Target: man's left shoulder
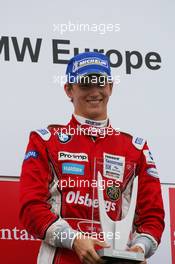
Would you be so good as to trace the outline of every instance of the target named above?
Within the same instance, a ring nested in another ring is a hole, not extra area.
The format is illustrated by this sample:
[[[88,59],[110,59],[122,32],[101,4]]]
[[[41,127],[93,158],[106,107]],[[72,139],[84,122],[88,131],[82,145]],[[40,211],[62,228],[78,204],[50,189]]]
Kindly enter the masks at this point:
[[[121,131],[120,134],[120,136],[126,140],[128,144],[130,144],[136,148],[136,149],[141,150],[142,150],[146,142],[147,141],[143,138],[136,135],[131,134],[126,132]]]

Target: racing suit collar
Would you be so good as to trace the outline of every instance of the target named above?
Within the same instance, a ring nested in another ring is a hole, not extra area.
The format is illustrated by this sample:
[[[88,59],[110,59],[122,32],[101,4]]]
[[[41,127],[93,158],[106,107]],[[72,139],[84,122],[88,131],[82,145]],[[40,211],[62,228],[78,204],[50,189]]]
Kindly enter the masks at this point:
[[[83,125],[89,125],[95,127],[101,128],[102,127],[107,127],[109,122],[109,118],[107,118],[103,120],[98,120],[100,121],[89,119],[79,115],[73,114],[73,115],[77,121]]]
[[[107,136],[108,134],[108,130],[112,128],[108,118],[107,120],[106,120],[108,124],[104,127],[99,127],[90,125],[85,123],[86,124],[81,124],[76,118],[73,114],[69,124],[67,124],[75,128],[79,131],[80,134],[80,131],[82,135],[86,135],[94,137],[99,137],[103,138]]]

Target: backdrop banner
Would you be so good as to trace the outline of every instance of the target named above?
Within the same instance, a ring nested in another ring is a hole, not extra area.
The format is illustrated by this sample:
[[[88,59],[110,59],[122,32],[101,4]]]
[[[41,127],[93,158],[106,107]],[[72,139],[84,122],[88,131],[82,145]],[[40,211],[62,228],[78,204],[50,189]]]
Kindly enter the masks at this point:
[[[174,156],[175,142],[174,138],[175,126],[174,118],[175,108],[174,70],[175,56],[174,48],[175,44],[174,26],[175,22],[175,1],[152,0],[142,1],[138,0],[130,1],[124,1],[88,0],[88,4],[81,0],[71,1],[51,1],[35,0],[25,1],[21,0],[11,1],[6,0],[1,3],[0,28],[0,73],[1,77],[0,94],[0,174],[4,180],[0,184],[0,207],[1,211],[0,224],[0,262],[5,263],[14,263],[15,258],[22,263],[33,263],[37,254],[39,242],[29,235],[20,225],[18,221],[18,182],[10,180],[19,178],[30,131],[45,128],[50,124],[67,124],[73,112],[72,104],[64,93],[65,73],[68,60],[76,54],[86,51],[97,51],[105,54],[109,57],[114,81],[113,92],[109,102],[108,113],[113,128],[146,139],[156,164],[161,181],[166,212],[166,228],[162,238],[162,242],[155,255],[147,262],[152,264],[162,263],[162,258],[168,264],[175,263],[175,212],[173,207],[175,182],[174,172]]]

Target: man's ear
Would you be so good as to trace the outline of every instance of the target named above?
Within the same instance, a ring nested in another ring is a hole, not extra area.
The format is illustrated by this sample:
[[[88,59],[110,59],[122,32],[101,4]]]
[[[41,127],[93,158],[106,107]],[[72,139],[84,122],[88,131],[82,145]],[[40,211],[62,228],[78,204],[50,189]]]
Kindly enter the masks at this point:
[[[110,86],[110,97],[112,95],[113,87],[113,82],[109,84]]]
[[[64,88],[65,91],[68,97],[72,99],[72,88],[71,84],[67,83],[65,83]]]

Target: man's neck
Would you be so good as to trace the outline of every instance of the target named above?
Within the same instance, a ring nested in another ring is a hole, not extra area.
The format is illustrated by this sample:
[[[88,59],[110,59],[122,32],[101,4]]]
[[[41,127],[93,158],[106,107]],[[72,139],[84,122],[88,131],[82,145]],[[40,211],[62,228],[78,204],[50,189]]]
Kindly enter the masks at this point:
[[[84,125],[88,125],[96,127],[104,127],[108,126],[108,122],[109,120],[108,118],[104,120],[94,120],[87,118],[74,114],[74,116],[78,122]]]

